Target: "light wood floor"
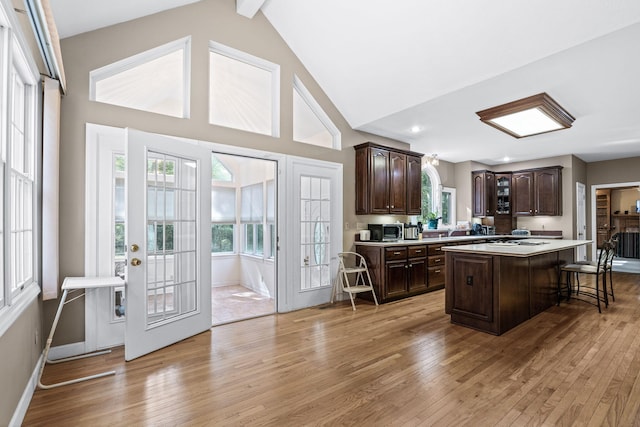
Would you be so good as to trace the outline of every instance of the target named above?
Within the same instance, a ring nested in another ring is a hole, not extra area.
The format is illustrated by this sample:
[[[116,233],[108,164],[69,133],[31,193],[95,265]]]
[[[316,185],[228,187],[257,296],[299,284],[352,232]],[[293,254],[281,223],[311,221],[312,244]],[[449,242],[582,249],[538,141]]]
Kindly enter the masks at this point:
[[[111,368],[118,370],[115,376],[50,390],[37,390],[23,425],[69,426],[192,425],[266,425],[279,426],[330,425],[387,426],[604,425],[627,426],[640,425],[640,275],[615,273],[616,302],[599,314],[594,306],[575,301],[552,308],[499,337],[452,325],[443,311],[444,295],[443,290],[378,307],[360,300],[354,313],[348,302],[224,325],[139,359],[124,363],[122,348],[107,356],[46,367],[45,383]]]

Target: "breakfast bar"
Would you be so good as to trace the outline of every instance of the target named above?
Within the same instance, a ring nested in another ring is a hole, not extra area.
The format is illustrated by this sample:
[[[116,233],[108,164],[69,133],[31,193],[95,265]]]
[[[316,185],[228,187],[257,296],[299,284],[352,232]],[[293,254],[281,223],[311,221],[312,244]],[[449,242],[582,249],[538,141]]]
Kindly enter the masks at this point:
[[[575,248],[591,242],[587,240],[541,240],[529,239],[515,242],[493,242],[443,247],[446,257],[445,300],[445,312],[451,315],[451,322],[497,335],[502,334],[556,304],[558,300],[558,269],[560,265],[573,262]]]

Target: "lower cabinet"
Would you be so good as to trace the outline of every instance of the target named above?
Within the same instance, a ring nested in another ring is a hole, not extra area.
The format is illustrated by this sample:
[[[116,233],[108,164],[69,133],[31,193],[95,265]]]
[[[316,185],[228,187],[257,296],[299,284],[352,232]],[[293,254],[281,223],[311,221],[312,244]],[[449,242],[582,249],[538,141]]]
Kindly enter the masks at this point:
[[[430,256],[431,245],[405,245],[401,246],[357,246],[356,251],[365,257],[379,302],[385,302],[399,299],[444,287],[444,255],[441,251],[435,251],[442,256]],[[357,296],[367,299],[371,299],[370,294],[362,293]],[[428,281],[433,277],[434,285]]]

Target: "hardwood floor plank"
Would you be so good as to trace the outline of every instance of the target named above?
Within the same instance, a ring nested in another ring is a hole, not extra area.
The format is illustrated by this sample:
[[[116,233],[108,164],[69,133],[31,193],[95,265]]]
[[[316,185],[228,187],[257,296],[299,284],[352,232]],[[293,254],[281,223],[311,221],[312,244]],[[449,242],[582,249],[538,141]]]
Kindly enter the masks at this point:
[[[503,335],[494,336],[452,324],[444,312],[444,290],[378,306],[360,300],[354,313],[349,303],[341,303],[223,325],[136,360],[125,362],[122,348],[116,348],[112,354],[46,367],[44,382],[52,382],[115,368],[117,375],[50,390],[36,390],[24,421],[24,426],[201,425],[293,426],[312,425],[437,426],[639,425],[640,405],[640,275],[614,273],[617,300],[599,314],[594,306],[575,300],[553,307]]]

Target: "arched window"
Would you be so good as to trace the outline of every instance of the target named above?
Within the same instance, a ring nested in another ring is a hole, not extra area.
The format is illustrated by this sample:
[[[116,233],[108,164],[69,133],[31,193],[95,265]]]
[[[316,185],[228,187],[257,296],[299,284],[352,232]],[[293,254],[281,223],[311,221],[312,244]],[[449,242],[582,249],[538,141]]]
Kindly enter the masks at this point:
[[[423,223],[427,223],[427,215],[432,212],[439,216],[441,212],[440,206],[441,194],[441,184],[439,175],[435,167],[427,163],[423,163],[422,168],[422,203],[421,214],[417,220]]]

